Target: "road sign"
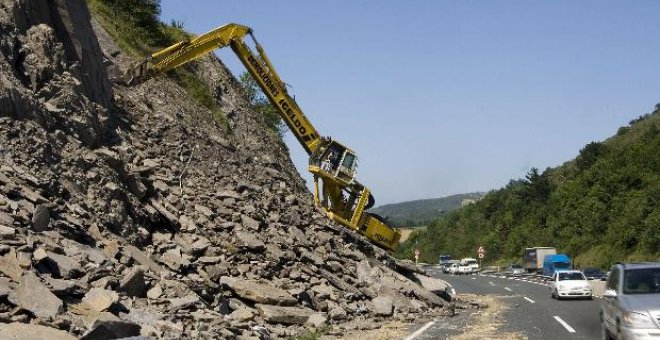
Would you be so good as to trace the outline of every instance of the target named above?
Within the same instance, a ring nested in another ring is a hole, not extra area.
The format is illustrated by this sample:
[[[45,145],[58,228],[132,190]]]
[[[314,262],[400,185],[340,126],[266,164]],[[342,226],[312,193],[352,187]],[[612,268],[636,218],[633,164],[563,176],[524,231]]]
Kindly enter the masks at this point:
[[[479,246],[477,252],[479,254],[484,254],[485,252],[485,248],[483,246]]]
[[[419,257],[420,253],[420,250],[419,249],[415,249],[414,253],[416,257]]]
[[[484,257],[484,253],[478,253],[478,257],[481,259],[485,258]]]

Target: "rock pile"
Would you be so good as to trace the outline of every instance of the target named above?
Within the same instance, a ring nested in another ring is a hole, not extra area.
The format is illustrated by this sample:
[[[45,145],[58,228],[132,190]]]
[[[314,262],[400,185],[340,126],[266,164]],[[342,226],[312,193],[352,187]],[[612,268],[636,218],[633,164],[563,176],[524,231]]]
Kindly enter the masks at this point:
[[[235,80],[216,57],[208,57],[191,68],[214,90],[215,98],[230,120],[224,127],[210,111],[197,103],[173,82],[162,76],[135,88],[111,87],[105,68],[111,64],[125,69],[128,59],[98,25],[93,26],[83,0],[0,0],[0,229],[0,338],[24,337],[58,339],[108,339],[143,335],[156,338],[185,338],[288,337],[330,323],[338,333],[343,328],[369,328],[385,318],[414,319],[421,313],[438,313],[444,301],[384,264],[393,260],[359,236],[334,225],[316,209],[283,144],[265,126],[263,119],[249,108]]]

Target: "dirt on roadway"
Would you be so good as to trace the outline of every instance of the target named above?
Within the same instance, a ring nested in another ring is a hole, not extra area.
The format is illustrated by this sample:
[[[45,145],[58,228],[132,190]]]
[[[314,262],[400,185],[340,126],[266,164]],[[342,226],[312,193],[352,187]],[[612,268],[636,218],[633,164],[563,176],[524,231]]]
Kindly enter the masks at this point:
[[[468,294],[461,294],[458,299],[474,303],[478,303],[487,308],[482,308],[475,310],[463,310],[462,314],[468,314],[467,318],[456,318],[460,323],[462,334],[446,336],[449,339],[458,339],[462,340],[475,339],[528,339],[524,334],[508,332],[502,330],[509,308],[501,301],[499,297]]]

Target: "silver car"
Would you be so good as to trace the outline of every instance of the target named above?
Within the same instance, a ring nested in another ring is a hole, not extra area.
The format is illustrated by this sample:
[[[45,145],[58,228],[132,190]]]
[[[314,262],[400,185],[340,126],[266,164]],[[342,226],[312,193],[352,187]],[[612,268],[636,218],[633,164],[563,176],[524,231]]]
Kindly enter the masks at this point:
[[[525,269],[519,264],[511,264],[507,267],[506,272],[508,273],[516,275],[523,274],[525,273]]]
[[[602,298],[600,316],[603,339],[639,339],[660,338],[660,262],[640,263],[617,264],[612,267],[610,276],[607,281],[607,286]]]

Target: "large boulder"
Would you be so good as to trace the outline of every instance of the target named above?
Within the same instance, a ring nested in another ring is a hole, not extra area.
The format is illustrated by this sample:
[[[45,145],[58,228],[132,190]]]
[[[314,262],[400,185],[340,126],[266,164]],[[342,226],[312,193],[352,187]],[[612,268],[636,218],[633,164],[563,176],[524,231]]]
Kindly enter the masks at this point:
[[[239,296],[245,299],[264,304],[277,305],[294,305],[297,303],[297,299],[287,292],[271,285],[257,281],[230,277],[221,277],[221,283],[226,285]]]
[[[0,339],[15,340],[31,340],[38,339],[61,340],[77,340],[75,336],[71,335],[65,331],[44,326],[31,324],[17,323],[12,323],[8,324],[0,324]]]
[[[255,306],[262,318],[269,323],[292,324],[304,325],[312,314],[314,314],[313,310],[306,308],[279,306],[257,304]]]
[[[33,272],[28,271],[23,274],[15,291],[16,296],[16,300],[19,306],[29,311],[38,317],[43,317],[45,318],[54,317],[62,311],[63,302],[48,289]]]

